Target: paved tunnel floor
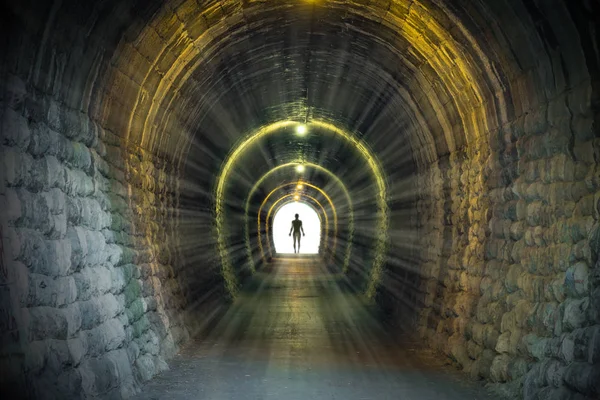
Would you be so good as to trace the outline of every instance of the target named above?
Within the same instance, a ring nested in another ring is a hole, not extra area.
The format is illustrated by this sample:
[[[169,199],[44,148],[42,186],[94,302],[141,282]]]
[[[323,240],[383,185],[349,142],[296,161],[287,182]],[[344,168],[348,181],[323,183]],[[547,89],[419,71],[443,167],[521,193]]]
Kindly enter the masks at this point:
[[[291,256],[276,259],[267,270],[258,272],[210,333],[187,346],[170,363],[170,370],[162,373],[146,384],[136,399],[208,399],[212,400],[239,399],[325,400],[338,399],[358,400],[377,399],[484,399],[493,398],[481,387],[467,381],[456,373],[451,374],[438,363],[411,348],[410,342],[389,335],[370,309],[343,284],[340,276],[327,271],[316,258],[296,258]]]

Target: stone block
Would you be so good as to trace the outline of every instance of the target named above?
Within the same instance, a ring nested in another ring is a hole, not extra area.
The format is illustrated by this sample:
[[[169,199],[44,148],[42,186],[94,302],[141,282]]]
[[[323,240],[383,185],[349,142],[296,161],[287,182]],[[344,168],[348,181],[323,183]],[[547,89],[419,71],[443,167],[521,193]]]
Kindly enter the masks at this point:
[[[588,297],[581,299],[567,299],[564,304],[564,311],[562,323],[563,323],[563,328],[568,332],[572,331],[572,330],[586,326],[589,322],[587,318],[588,310],[590,305]]]
[[[509,331],[505,331],[500,335],[496,344],[495,351],[501,354],[504,353],[509,353],[510,351],[510,340],[511,332]]]
[[[129,359],[131,364],[134,364],[137,359],[140,355],[141,351],[138,345],[135,341],[131,340],[133,341],[129,341],[126,347]]]
[[[28,301],[29,289],[29,271],[26,265],[18,261],[9,261],[5,263],[6,274],[0,274],[0,294],[4,294],[8,297],[4,298],[0,298],[0,300],[4,300],[4,306],[9,307],[11,303],[17,306],[26,307]],[[4,310],[8,315],[12,314],[12,311],[5,309]]]
[[[78,366],[84,358],[88,353],[88,349],[87,336],[85,333],[81,333],[76,336],[72,338],[67,340],[67,345],[71,360],[73,366]]]
[[[520,300],[516,305],[514,309],[514,315],[516,327],[521,328],[519,329],[528,328],[529,318],[533,311],[533,305],[529,301],[525,300]],[[512,327],[505,327],[509,330]]]
[[[164,337],[161,343],[160,354],[161,357],[165,359],[170,359],[175,356],[178,350],[178,348],[175,343],[174,339],[170,333],[168,335]]]
[[[118,294],[122,292],[127,284],[124,273],[123,269],[119,268],[110,268],[111,279],[111,283],[112,283],[110,291],[114,294]]]
[[[544,359],[545,357],[546,350],[548,339],[539,337],[533,334],[528,334],[522,337],[520,347],[519,349],[522,354],[525,354],[539,361]]]
[[[125,253],[127,253],[127,249],[115,244],[108,244],[104,253],[106,261],[112,265],[117,266],[121,266],[132,260],[128,260],[124,258]]]
[[[518,283],[519,277],[522,273],[522,266],[519,264],[513,264],[509,266],[504,283],[506,287],[508,293],[516,292],[519,288]]]
[[[488,349],[483,352],[481,357],[473,362],[470,373],[472,377],[486,379],[486,380],[490,379],[490,373],[493,362],[497,354],[493,351]]]
[[[590,364],[598,364],[600,361],[600,325],[597,325],[587,330],[586,331],[586,338],[587,343],[585,351],[583,355],[585,360]]]
[[[565,292],[569,297],[580,298],[589,295],[589,276],[590,272],[586,263],[582,262],[578,262],[566,271],[564,283],[565,288]]]
[[[90,198],[85,198],[80,200],[81,208],[81,224],[90,229],[98,231],[110,226],[110,218],[108,214],[103,211],[101,206],[99,202],[94,199]]]
[[[560,347],[559,354],[561,359],[567,363],[571,363],[575,358],[575,343],[572,338],[567,336],[563,338]]]
[[[4,212],[2,217],[7,219],[6,221],[13,224],[21,218],[23,212],[20,199],[18,193],[21,190],[9,188],[4,192],[5,198],[2,204]]]
[[[86,197],[92,195],[94,192],[95,187],[93,182],[91,178],[83,171],[74,169],[64,168],[65,180],[65,192],[71,196],[77,196]]]
[[[81,385],[82,381],[81,376],[79,370],[75,369],[67,369],[59,375],[56,381],[56,385],[58,397],[66,397],[75,398],[81,395]]]
[[[69,227],[66,233],[66,237],[70,244],[71,248],[71,259],[72,269],[75,271],[79,271],[82,266],[84,261],[86,258],[88,253],[86,237],[85,230],[80,227]]]
[[[49,154],[49,150],[52,143],[52,138],[50,132],[48,128],[45,124],[41,123],[33,123],[30,127],[31,136],[30,141],[28,148],[28,152],[34,156],[37,157],[43,156]]]
[[[145,354],[138,357],[135,363],[136,369],[138,372],[143,383],[144,382],[149,380],[157,373],[153,358],[149,354]]]
[[[3,97],[1,99],[6,105],[8,107],[16,110],[21,108],[27,96],[27,88],[25,82],[20,78],[16,75],[11,73],[6,75],[4,79],[2,88],[2,92]]]
[[[90,150],[91,161],[96,171],[100,173],[103,176],[107,178],[110,176],[110,167],[103,157],[106,151],[105,146],[102,142],[98,142],[95,149]]]
[[[573,118],[571,125],[573,133],[577,141],[587,141],[592,139],[595,137],[594,122],[594,118],[590,116],[578,116]]]
[[[66,177],[64,172],[65,168],[56,157],[48,155],[42,159],[46,170],[46,176],[47,180],[45,184],[46,188],[58,188],[62,190],[66,189]]]
[[[148,309],[146,303],[143,298],[138,298],[131,303],[127,308],[126,313],[128,318],[130,322],[134,322],[141,318],[145,314]]]
[[[85,332],[88,353],[93,356],[98,356],[110,351],[121,348],[126,339],[126,334],[123,326],[119,319],[114,318],[106,321],[91,330]]]
[[[91,167],[92,163],[90,150],[84,145],[76,142],[72,142],[71,145],[73,149],[72,154],[70,161],[71,165],[80,169],[81,169],[87,173],[91,173]]]
[[[143,353],[154,355],[155,356],[159,354],[160,350],[160,342],[159,338],[156,334],[153,329],[149,329],[137,340]]]
[[[118,314],[123,311],[121,306],[112,294],[109,293],[102,296],[93,298],[89,300],[80,302],[79,305],[81,311],[82,321],[82,329],[87,330],[91,329],[109,319],[113,318]]]
[[[125,296],[125,304],[128,305],[132,303],[136,299],[140,298],[142,293],[140,281],[136,279],[131,279],[125,288],[124,292]]]
[[[75,302],[63,309],[67,320],[68,326],[68,337],[71,338],[76,336],[81,329],[82,319],[82,314],[79,305],[79,303]]]
[[[495,357],[492,362],[490,369],[490,380],[493,382],[504,382],[508,381],[510,377],[509,372],[509,368],[511,360],[510,356],[506,354],[502,354]]]
[[[133,338],[138,338],[145,332],[150,328],[150,323],[147,317],[146,316],[142,316],[139,320],[132,324],[132,330]]]
[[[31,272],[54,277],[67,275],[70,269],[70,244],[65,240],[57,240],[45,241],[40,233],[32,230],[19,230],[14,240],[15,250],[14,256],[30,268]]]
[[[46,242],[47,262],[47,267],[46,271],[42,272],[49,276],[64,276],[70,273],[71,269],[71,242],[67,239],[63,239],[61,240],[51,240]]]
[[[543,206],[541,202],[534,202],[527,205],[526,217],[527,223],[531,226],[536,226],[545,223],[545,212]]]
[[[2,140],[0,144],[19,148],[21,151],[25,151],[29,145],[31,134],[27,120],[21,113],[9,108],[5,108],[2,116],[0,128],[0,137]]]
[[[33,167],[34,161],[32,157],[26,153],[22,153],[13,148],[4,147],[0,156],[1,165],[4,172],[4,177],[8,186],[28,186],[31,182],[31,171]]]
[[[109,198],[105,193],[100,191],[96,189],[95,192],[94,197],[99,203],[102,209],[102,210],[106,212],[111,211],[112,207]],[[112,218],[118,214],[111,214]],[[109,226],[112,226],[112,221],[111,219],[111,225]]]
[[[79,226],[81,224],[81,220],[82,208],[81,199],[73,197],[67,196],[66,199],[66,210],[68,222],[75,227]]]
[[[24,364],[23,366],[25,371],[29,371],[38,372],[43,369],[46,362],[47,352],[47,341],[43,340],[31,341],[28,346],[24,350]]]
[[[107,249],[106,243],[104,237],[101,232],[97,231],[85,230],[86,240],[88,252],[87,255],[83,261],[83,266],[95,266],[107,262],[111,253]]]
[[[600,368],[596,365],[590,365],[586,363],[580,363],[576,362],[569,365],[564,374],[564,381],[569,387],[587,395],[594,396],[600,395]]]
[[[106,393],[110,390],[119,386],[124,382],[130,382],[132,373],[125,349],[120,349],[108,353],[101,357],[97,358],[91,358],[84,361],[79,367],[82,379],[82,386],[85,393],[88,397],[99,396]]]
[[[557,322],[562,316],[558,304],[550,302],[541,304],[537,307],[536,316],[536,331],[542,334],[544,333],[552,335]]]
[[[586,182],[582,180],[583,181],[574,182],[569,185],[569,189],[568,195],[570,195],[569,199],[575,203],[579,202],[582,198],[589,194],[589,190],[588,190]]]
[[[72,276],[53,278],[43,275],[33,273],[29,275],[28,306],[33,307],[38,306],[61,307],[73,303],[77,297],[77,289],[74,280]]]
[[[52,227],[51,216],[46,196],[40,194],[32,193],[26,190],[17,190],[17,194],[21,205],[21,218],[17,221],[18,226],[38,230],[45,234],[49,233]]]
[[[68,321],[64,309],[59,309],[51,307],[37,307],[29,309],[30,319],[28,337],[30,341],[50,339],[59,339],[64,340],[68,338]]]

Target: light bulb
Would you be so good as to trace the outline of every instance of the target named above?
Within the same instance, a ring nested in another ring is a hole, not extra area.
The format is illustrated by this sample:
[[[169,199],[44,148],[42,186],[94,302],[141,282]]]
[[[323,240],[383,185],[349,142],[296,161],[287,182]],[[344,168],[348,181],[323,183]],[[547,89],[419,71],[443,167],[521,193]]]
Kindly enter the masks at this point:
[[[306,134],[307,133],[307,129],[306,125],[301,124],[303,125],[299,125],[296,127],[296,131],[297,135],[302,136]]]

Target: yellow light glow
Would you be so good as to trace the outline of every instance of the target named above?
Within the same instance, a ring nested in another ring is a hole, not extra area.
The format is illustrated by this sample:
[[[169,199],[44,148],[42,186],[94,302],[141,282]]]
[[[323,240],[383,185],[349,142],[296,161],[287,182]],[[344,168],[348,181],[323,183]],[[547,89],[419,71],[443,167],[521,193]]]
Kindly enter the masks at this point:
[[[303,187],[303,185],[302,184],[298,184],[297,187],[297,189],[302,189]]]
[[[387,185],[385,175],[377,159],[367,145],[354,133],[340,128],[326,121],[312,120],[311,125],[332,133],[352,146],[358,151],[368,164],[374,176],[377,188],[377,236],[374,248],[374,258],[370,274],[370,281],[365,294],[368,299],[374,299],[375,289],[379,282],[385,260],[388,236],[389,212],[387,202]],[[296,126],[297,122],[286,120],[281,120],[264,126],[250,134],[237,145],[223,165],[218,176],[215,191],[215,200],[216,228],[218,251],[221,257],[221,268],[229,292],[235,298],[238,290],[238,284],[228,252],[228,244],[225,238],[225,189],[229,176],[243,153],[260,139],[290,126]]]
[[[295,201],[299,200],[300,196],[299,195],[295,195],[294,198],[294,200],[297,200]]]
[[[307,129],[306,125],[298,125],[296,128],[296,134],[300,136],[302,136],[306,134],[307,133]]]
[[[344,274],[348,271],[350,263],[354,233],[354,218],[353,203],[350,194],[342,181],[334,174],[329,170],[320,165],[309,162],[302,163],[307,167],[313,168],[328,175],[331,179],[335,181],[342,190],[346,198],[348,206],[348,230],[346,240],[346,247],[342,271]],[[250,243],[249,217],[250,201],[253,195],[267,178],[273,174],[285,168],[292,168],[301,161],[295,160],[275,167],[261,177],[254,185],[250,191],[246,199],[244,218],[245,238],[247,254],[248,264],[250,271],[255,272],[255,267],[252,250]],[[261,254],[265,254],[262,248],[262,241],[259,235],[259,245]],[[292,185],[295,183],[290,183],[287,185]],[[293,199],[288,201],[293,203]],[[327,233],[327,226],[325,229]],[[332,256],[335,254],[332,252]]]
[[[299,164],[301,165],[296,166],[296,171],[300,173],[302,173],[306,170],[305,169],[304,165]]]
[[[332,248],[335,249],[337,245],[337,236],[338,232],[337,221],[337,213],[336,208],[332,200],[327,193],[318,187],[309,183],[305,182],[305,185],[316,190],[327,199],[332,211],[333,217],[333,225],[334,231]],[[267,241],[268,253],[272,255],[271,243],[269,237],[269,226],[268,222],[272,211],[278,202],[286,198],[292,198],[292,201],[296,201],[293,196],[298,196],[298,194],[288,194],[275,202],[270,208],[265,221],[265,228],[267,236]],[[287,183],[277,187],[270,192],[263,201],[258,211],[257,224],[257,233],[262,231],[261,227],[262,223],[261,217],[263,208],[273,194],[280,189],[287,186],[293,185],[295,183]],[[303,194],[304,197],[312,200],[318,204],[323,210],[326,224],[325,233],[326,231],[325,238],[329,238],[328,228],[329,226],[329,221],[326,213],[322,205],[315,198],[305,194]],[[258,234],[258,245],[262,259],[266,262],[265,252],[263,247],[261,234]],[[330,255],[334,256],[334,251],[332,251]],[[325,247],[329,247],[327,243]]]

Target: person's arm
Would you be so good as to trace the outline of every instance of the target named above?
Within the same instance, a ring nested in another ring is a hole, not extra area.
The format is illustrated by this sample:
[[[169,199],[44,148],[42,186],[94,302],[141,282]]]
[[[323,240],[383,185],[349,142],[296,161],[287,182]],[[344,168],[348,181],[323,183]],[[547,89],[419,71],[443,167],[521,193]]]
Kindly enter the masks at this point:
[[[302,223],[300,224],[300,228],[302,231],[303,236],[305,236],[305,235]]]
[[[289,231],[289,236],[291,236],[294,226],[293,228],[293,222],[291,225],[290,233]]]

